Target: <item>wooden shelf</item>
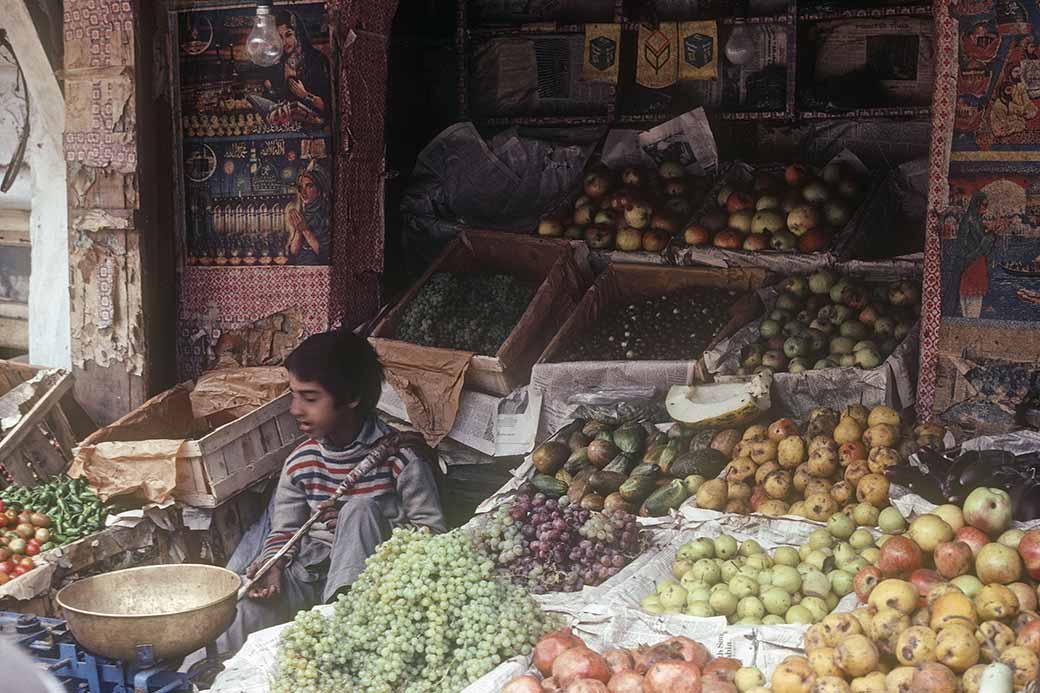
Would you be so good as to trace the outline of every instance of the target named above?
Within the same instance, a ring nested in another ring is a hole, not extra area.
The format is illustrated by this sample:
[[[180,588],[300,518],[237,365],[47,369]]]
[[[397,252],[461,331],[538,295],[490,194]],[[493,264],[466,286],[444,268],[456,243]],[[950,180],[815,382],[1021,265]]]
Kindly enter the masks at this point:
[[[917,5],[873,8],[849,7],[834,9],[823,7],[805,7],[797,0],[788,0],[786,12],[777,15],[744,17],[721,17],[717,20],[722,27],[749,25],[782,26],[787,36],[786,87],[786,105],[784,109],[764,111],[736,111],[705,107],[717,119],[736,122],[853,119],[921,119],[930,116],[930,107],[879,107],[873,108],[800,110],[797,105],[798,23],[839,19],[880,19],[903,16],[932,17],[932,5]],[[469,119],[469,44],[471,40],[487,40],[514,36],[571,35],[583,33],[587,23],[552,22],[517,24],[500,23],[471,28],[468,23],[467,0],[457,0],[456,13],[457,26],[456,35],[459,116],[461,120]],[[590,115],[532,115],[473,117],[476,122],[491,126],[528,125],[532,126],[651,125],[662,123],[677,115],[672,113],[620,114],[619,90],[614,88],[614,103],[605,104],[605,113]],[[620,24],[624,32],[637,32],[641,24],[625,16],[619,0],[615,4],[614,23]]]
[[[855,19],[888,18],[902,16],[921,16],[930,17],[933,13],[931,5],[914,5],[916,6],[869,8],[849,8],[826,10],[819,10],[807,9],[799,12],[798,17],[800,21],[821,21],[839,19]]]
[[[844,119],[872,119],[895,118],[924,118],[930,115],[930,107],[879,107],[834,111],[798,111],[799,117],[806,120]]]

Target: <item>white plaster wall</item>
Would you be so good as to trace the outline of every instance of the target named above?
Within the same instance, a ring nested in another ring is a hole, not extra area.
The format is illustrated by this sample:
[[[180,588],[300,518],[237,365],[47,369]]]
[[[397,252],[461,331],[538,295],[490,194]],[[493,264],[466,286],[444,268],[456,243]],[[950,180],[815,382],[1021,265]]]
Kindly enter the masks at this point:
[[[66,172],[62,144],[64,125],[64,103],[56,80],[22,0],[4,0],[0,23],[4,27],[26,74],[31,100],[31,135],[26,157],[29,169],[21,172],[14,189],[5,195],[0,193],[0,205],[30,210],[31,260],[29,307],[29,359],[33,364],[71,369],[71,350],[66,182]],[[13,128],[0,126],[0,153],[12,152]],[[1,113],[7,104],[0,104]]]

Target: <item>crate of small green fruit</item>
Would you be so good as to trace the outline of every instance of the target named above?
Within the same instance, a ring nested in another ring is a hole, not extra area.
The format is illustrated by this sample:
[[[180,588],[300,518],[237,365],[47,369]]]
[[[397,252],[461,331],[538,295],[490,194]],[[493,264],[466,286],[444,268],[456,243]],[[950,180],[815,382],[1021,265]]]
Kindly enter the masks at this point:
[[[528,381],[531,368],[560,323],[571,313],[585,291],[587,270],[580,267],[569,244],[512,234],[467,229],[451,242],[420,279],[374,328],[371,341],[392,373],[395,363],[435,371],[446,362],[457,362],[460,354],[471,354],[464,379],[467,387],[503,397]]]
[[[744,375],[766,372],[772,373],[774,402],[796,417],[805,417],[814,406],[838,407],[853,399],[867,406],[885,404],[900,410],[913,403],[917,355],[917,335],[920,312],[920,283],[915,278],[854,276],[830,269],[820,269],[809,275],[793,275],[759,292],[765,308],[761,315],[705,357],[706,366],[713,375]],[[812,392],[812,402],[804,395]]]
[[[702,354],[746,324],[762,309],[755,290],[767,282],[769,274],[760,269],[672,268],[665,270],[650,265],[614,264],[601,274],[546,348],[532,374],[532,386],[542,391],[544,427],[553,432],[574,413],[568,399],[581,392],[606,391],[649,383],[662,386],[701,380],[706,372],[701,361]]]

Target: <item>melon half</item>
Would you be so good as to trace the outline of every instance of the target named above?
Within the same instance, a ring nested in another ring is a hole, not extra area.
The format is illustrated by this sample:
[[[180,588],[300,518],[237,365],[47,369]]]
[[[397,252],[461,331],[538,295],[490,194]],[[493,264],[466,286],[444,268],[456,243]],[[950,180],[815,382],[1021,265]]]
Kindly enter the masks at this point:
[[[763,373],[756,376],[749,381],[729,383],[716,383],[688,386],[671,386],[666,399],[666,409],[672,419],[691,429],[712,428],[732,428],[751,421],[770,407],[771,375]]]

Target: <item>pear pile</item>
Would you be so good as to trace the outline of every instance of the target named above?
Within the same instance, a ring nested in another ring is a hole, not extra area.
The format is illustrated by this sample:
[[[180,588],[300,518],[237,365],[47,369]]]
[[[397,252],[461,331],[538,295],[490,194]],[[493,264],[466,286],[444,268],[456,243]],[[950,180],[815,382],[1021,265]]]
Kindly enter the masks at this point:
[[[803,428],[790,418],[777,419],[768,425],[755,424],[742,431],[731,429],[716,434],[710,445],[730,459],[716,479],[687,479],[687,485],[698,507],[733,513],[759,513],[769,516],[794,515],[825,523],[838,510],[849,514],[859,526],[876,527],[880,511],[888,505],[890,484],[885,473],[886,469],[904,463],[910,454],[926,444],[941,449],[944,431],[932,424],[912,428],[904,426],[898,413],[892,408],[881,405],[870,408],[855,403],[840,412],[827,408],[814,408]]]

